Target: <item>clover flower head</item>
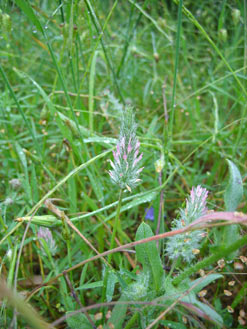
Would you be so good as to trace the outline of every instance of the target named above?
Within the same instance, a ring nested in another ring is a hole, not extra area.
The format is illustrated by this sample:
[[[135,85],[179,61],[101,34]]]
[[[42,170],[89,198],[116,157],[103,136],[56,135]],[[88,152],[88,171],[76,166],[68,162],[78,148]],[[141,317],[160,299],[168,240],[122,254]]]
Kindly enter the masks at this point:
[[[56,252],[57,247],[56,244],[55,240],[54,240],[51,232],[48,228],[44,227],[40,227],[37,234],[38,238],[39,239],[41,244],[42,252],[45,253],[45,251],[44,242],[45,242],[49,249],[52,255],[54,255]]]
[[[204,188],[203,188],[199,185],[196,187],[192,187],[189,198],[186,201],[186,207],[184,211],[182,210],[180,211],[182,218],[183,216],[188,224],[194,221],[195,219],[200,217],[206,214],[207,211],[206,202],[208,195],[208,191]]]
[[[21,181],[19,179],[13,178],[15,179],[11,179],[9,182],[9,183],[13,189],[18,189],[21,185]]]
[[[170,259],[175,259],[181,256],[183,260],[188,262],[192,261],[195,257],[200,248],[200,244],[202,239],[205,235],[204,231],[200,231],[192,231],[170,237],[167,242],[166,248],[166,252]],[[173,221],[172,226],[173,226],[172,230],[177,230],[183,228],[191,223],[198,218],[206,214],[207,210],[206,203],[208,191],[199,185],[197,187],[193,187],[190,193],[190,195],[186,201],[186,209],[180,209],[180,218]]]
[[[140,153],[140,143],[136,136],[137,125],[136,125],[132,108],[127,108],[124,112],[122,118],[120,133],[116,148],[113,152],[114,162],[109,160],[112,168],[109,172],[112,182],[117,185],[122,189],[126,188],[131,192],[132,189],[137,186],[140,181],[139,176],[144,167],[140,167],[140,162],[144,153]]]

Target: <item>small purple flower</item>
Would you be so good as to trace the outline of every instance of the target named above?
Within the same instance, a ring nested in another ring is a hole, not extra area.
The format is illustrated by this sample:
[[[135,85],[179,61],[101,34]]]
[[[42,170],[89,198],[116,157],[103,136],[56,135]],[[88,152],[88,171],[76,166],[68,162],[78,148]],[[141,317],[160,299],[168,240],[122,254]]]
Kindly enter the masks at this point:
[[[151,208],[146,208],[145,211],[145,219],[147,220],[154,221],[154,207],[149,207]]]

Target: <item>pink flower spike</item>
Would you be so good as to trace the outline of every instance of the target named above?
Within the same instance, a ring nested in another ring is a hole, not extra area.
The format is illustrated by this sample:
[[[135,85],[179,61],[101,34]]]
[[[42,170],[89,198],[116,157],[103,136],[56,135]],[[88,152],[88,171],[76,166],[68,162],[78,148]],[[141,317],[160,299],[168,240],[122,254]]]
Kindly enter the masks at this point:
[[[115,152],[113,150],[113,155],[116,162],[119,163],[120,163],[119,159],[119,155]]]
[[[142,159],[143,153],[141,153],[137,159],[136,157],[133,163],[132,168]]]
[[[136,159],[138,155],[139,151],[139,149],[137,149],[134,154],[134,158]]]
[[[123,149],[124,149],[125,145],[125,137],[122,137],[120,144]]]
[[[132,149],[131,144],[131,139],[130,137],[127,150],[128,154],[130,153]]]
[[[145,167],[140,167],[142,168],[138,169],[136,173],[138,174],[142,172],[144,168]]]
[[[109,171],[108,172],[111,178],[113,178],[113,174],[111,170]]]
[[[109,161],[113,169],[115,169],[115,167],[114,163],[110,160]]]
[[[117,149],[116,155],[117,154],[119,157],[120,153],[120,144],[118,143],[116,147]]]
[[[138,162],[142,159],[143,155],[143,153],[141,153],[137,159],[137,163]]]
[[[195,193],[194,188],[193,186],[190,194],[190,195],[192,203],[194,202],[195,198]]]
[[[123,158],[126,162],[127,160],[127,155],[128,154],[124,153]]]
[[[137,142],[135,146],[136,151],[138,148],[139,150],[140,144],[139,140],[138,139]]]

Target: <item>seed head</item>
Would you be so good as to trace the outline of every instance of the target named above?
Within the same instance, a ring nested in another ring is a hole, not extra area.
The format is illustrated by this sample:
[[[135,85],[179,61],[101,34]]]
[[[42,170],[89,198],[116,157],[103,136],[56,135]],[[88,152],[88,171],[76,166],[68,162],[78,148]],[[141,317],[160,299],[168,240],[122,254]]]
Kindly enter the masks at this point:
[[[122,118],[120,133],[116,148],[113,152],[114,162],[109,160],[112,168],[109,172],[112,182],[117,185],[122,189],[126,189],[126,188],[130,191],[140,183],[139,175],[144,168],[145,167],[140,167],[140,162],[144,153],[139,154],[140,143],[136,136],[136,131],[137,125],[136,125],[132,108],[127,108],[124,112]]]
[[[186,233],[186,235],[176,235],[168,239],[166,247],[166,251],[170,259],[175,259],[181,256],[183,260],[189,262],[195,258],[200,251],[200,243],[203,237],[205,236],[203,231],[191,231]],[[173,221],[173,230],[181,229],[190,224],[195,220],[200,217],[206,214],[207,210],[206,203],[208,192],[204,187],[203,189],[200,185],[195,188],[193,187],[191,191],[190,195],[186,201],[186,209],[180,209],[180,218]]]
[[[196,219],[206,214],[207,212],[206,202],[208,195],[208,191],[204,188],[202,188],[199,184],[196,188],[192,187],[189,198],[186,201],[186,206],[185,210],[181,210],[182,217],[186,219],[187,224],[191,223]]]

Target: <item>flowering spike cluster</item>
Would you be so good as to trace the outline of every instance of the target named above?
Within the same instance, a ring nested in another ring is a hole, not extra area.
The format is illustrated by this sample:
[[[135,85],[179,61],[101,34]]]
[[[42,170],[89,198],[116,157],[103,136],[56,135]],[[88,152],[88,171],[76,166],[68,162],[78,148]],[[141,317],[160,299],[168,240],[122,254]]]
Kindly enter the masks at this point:
[[[56,252],[57,247],[54,239],[53,238],[51,231],[47,228],[43,227],[40,227],[37,234],[38,238],[40,241],[42,249],[42,252],[45,253],[45,250],[43,241],[45,241],[52,255],[54,255]]]
[[[191,223],[196,219],[206,214],[207,210],[206,203],[208,195],[208,191],[204,188],[203,188],[199,185],[195,188],[193,186],[189,197],[186,201],[186,206],[185,210],[181,210],[180,212],[182,217],[186,219],[186,224],[190,224]]]
[[[120,133],[116,148],[113,152],[114,162],[109,160],[112,168],[109,172],[112,182],[117,185],[122,189],[126,188],[130,191],[140,182],[139,175],[144,168],[145,167],[140,168],[139,164],[142,158],[143,153],[139,154],[140,143],[136,136],[136,131],[137,125],[136,125],[132,108],[127,108],[124,112],[122,118]]]
[[[183,260],[189,262],[194,259],[200,248],[200,243],[205,234],[203,231],[197,231],[191,231],[181,235],[180,234],[169,238],[166,247],[166,251],[170,259],[175,259],[181,256]],[[206,202],[208,194],[207,190],[199,185],[195,188],[193,186],[189,197],[186,201],[186,209],[180,209],[180,218],[173,221],[173,230],[181,229],[190,224],[195,220],[200,217],[206,214],[207,212]]]

